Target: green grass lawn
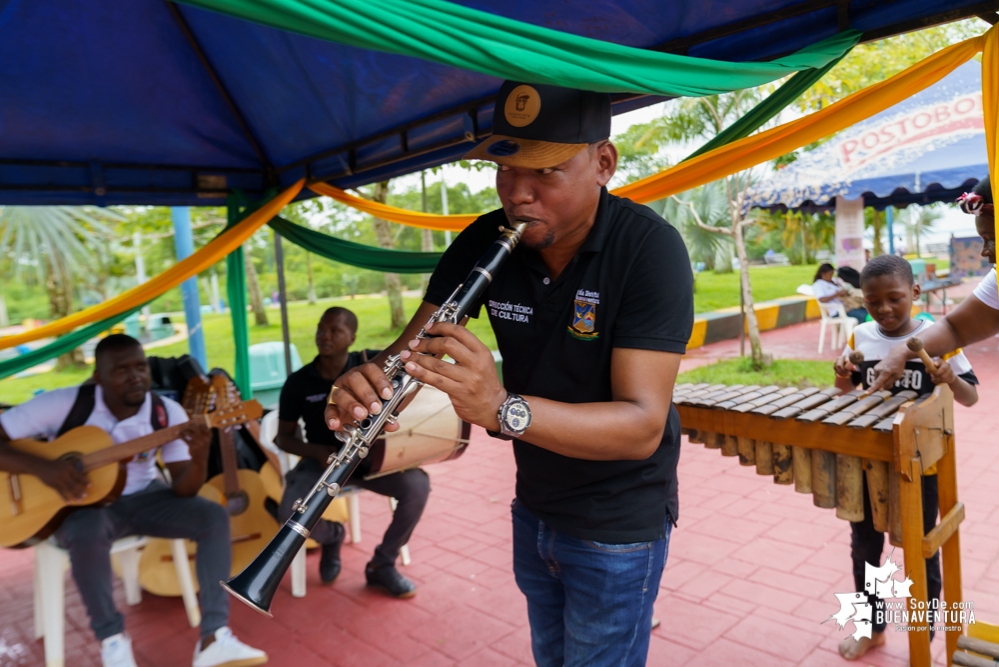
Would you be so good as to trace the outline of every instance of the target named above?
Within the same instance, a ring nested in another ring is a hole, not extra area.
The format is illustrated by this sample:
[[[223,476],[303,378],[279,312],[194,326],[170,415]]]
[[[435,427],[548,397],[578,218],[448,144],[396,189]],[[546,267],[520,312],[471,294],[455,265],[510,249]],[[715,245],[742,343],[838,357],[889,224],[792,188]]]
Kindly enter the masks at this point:
[[[390,316],[387,296],[350,299],[323,300],[313,306],[305,302],[290,302],[288,309],[290,336],[305,364],[317,354],[314,338],[316,325],[323,311],[334,305],[344,306],[356,313],[360,323],[355,349],[380,349],[394,341],[402,331],[390,329]],[[90,375],[90,370],[70,370],[59,372],[47,372],[21,378],[0,379],[0,403],[18,404],[29,399],[39,390],[46,390],[79,384]],[[235,347],[232,337],[230,314],[202,315],[208,362],[211,367],[218,366],[232,370]],[[268,309],[269,326],[254,326],[251,313],[249,332],[250,344],[282,340],[279,309]],[[469,327],[491,350],[496,348],[495,336],[485,316],[469,321]],[[164,357],[179,356],[188,352],[187,340],[174,344],[149,350],[147,354]],[[404,298],[404,308],[407,318],[414,314],[421,300],[415,298]]]
[[[358,316],[359,328],[354,348],[381,349],[395,340],[402,330],[390,328],[390,314],[387,296],[374,297],[359,297],[353,300],[347,299],[324,300],[314,305],[303,302],[293,302],[288,305],[289,330],[292,343],[296,346],[304,363],[310,361],[317,353],[314,338],[316,326],[322,313],[329,307],[341,306],[351,310]],[[234,356],[234,344],[232,340],[230,314],[203,315],[203,324],[209,365],[231,368]],[[254,326],[252,313],[248,315],[250,324],[249,331],[250,344],[268,341],[282,341],[280,310],[268,308],[269,326]],[[470,320],[469,327],[491,350],[496,348],[495,338],[486,317]],[[151,350],[150,354],[167,357],[180,355],[188,352],[187,341]],[[421,301],[417,298],[404,298],[404,309],[407,319],[413,316]]]
[[[356,347],[379,349],[394,341],[400,332],[389,327],[388,299],[384,296],[361,296],[354,300],[342,299],[324,300],[314,306],[300,301],[288,305],[291,340],[296,346],[302,359],[306,363],[316,355],[316,349],[313,341],[316,323],[324,310],[333,305],[341,305],[355,311],[360,323]],[[750,273],[755,300],[762,301],[792,295],[799,284],[812,282],[816,266],[750,267]],[[695,313],[739,305],[739,272],[724,274],[704,272],[697,275],[694,295]],[[90,372],[74,370],[59,373],[49,372],[23,378],[0,379],[0,402],[16,404],[27,400],[37,391],[79,384]],[[229,315],[203,314],[203,321],[209,365],[232,369],[234,352]],[[282,340],[279,310],[267,309],[271,325],[264,327],[254,326],[250,315],[250,344]],[[485,316],[470,321],[469,328],[491,349],[496,349],[495,337]],[[149,354],[163,357],[178,356],[188,351],[187,341],[149,350]],[[404,298],[406,317],[411,317],[420,303],[418,298]],[[746,384],[744,380],[732,382]]]
[[[812,284],[817,265],[766,267],[750,266],[749,273],[755,301],[764,301],[794,295],[799,284]],[[694,300],[696,314],[739,305],[739,272],[720,274],[707,271],[696,274]]]
[[[73,369],[69,369],[59,372],[46,372],[23,378],[11,377],[0,381],[0,403],[17,404],[28,400],[37,392],[81,384],[91,375],[92,369],[81,370]]]
[[[825,389],[834,385],[833,363],[825,361],[775,360],[771,366],[761,371],[753,371],[749,358],[738,358],[718,362],[681,373],[677,379],[677,383],[702,383],[736,385],[776,385],[782,387],[794,386],[799,387],[813,386]]]

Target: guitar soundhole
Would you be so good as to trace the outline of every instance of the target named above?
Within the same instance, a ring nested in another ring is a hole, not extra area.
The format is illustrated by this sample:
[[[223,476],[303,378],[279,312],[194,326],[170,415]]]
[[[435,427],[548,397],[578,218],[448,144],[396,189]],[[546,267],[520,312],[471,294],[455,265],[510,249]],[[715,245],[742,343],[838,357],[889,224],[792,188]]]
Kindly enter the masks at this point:
[[[249,506],[249,499],[248,494],[241,490],[226,496],[226,508],[230,516],[238,516],[245,512]]]

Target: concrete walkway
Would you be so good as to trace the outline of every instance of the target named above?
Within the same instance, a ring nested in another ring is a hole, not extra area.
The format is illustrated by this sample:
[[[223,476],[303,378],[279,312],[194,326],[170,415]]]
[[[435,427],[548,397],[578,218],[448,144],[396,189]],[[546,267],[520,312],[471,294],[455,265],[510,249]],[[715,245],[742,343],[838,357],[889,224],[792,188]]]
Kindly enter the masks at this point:
[[[270,652],[272,665],[280,667],[413,665],[482,667],[532,664],[525,603],[511,574],[509,503],[513,495],[515,467],[510,447],[476,429],[468,452],[459,460],[429,467],[433,490],[424,518],[410,543],[413,564],[402,570],[419,584],[418,596],[405,602],[389,599],[364,587],[363,568],[389,519],[386,501],[369,493],[362,496],[364,542],[344,547],[344,571],[332,588],[319,586],[317,552],[309,555],[307,598],[292,599],[287,577],[274,603],[274,619],[267,619],[234,602],[231,623],[237,635]],[[843,666],[835,647],[847,632],[824,620],[839,608],[833,593],[850,591],[849,527],[829,510],[814,508],[810,498],[781,487],[713,451],[685,443],[679,467],[681,512],[655,612],[663,624],[654,631],[648,664],[658,666]],[[999,622],[999,540],[993,528],[999,523],[999,453],[990,412],[999,402],[999,353],[996,339],[966,350],[983,383],[978,407],[957,409],[957,441],[961,498],[968,507],[962,537],[965,596],[981,620]],[[116,600],[125,613],[140,667],[188,666],[198,632],[188,627],[181,601],[146,595],[139,606],[126,608],[120,583],[116,583]],[[0,665],[43,665],[42,644],[32,639],[32,553],[28,551],[0,551]],[[73,582],[67,581],[67,666],[87,667],[101,663]],[[816,358],[817,323],[809,323],[764,334],[765,349],[783,357]],[[891,632],[887,646],[856,664],[901,667],[906,664],[907,645],[904,634]],[[684,368],[738,352],[738,340],[701,348],[684,363]],[[941,665],[944,642],[938,638],[932,649]]]

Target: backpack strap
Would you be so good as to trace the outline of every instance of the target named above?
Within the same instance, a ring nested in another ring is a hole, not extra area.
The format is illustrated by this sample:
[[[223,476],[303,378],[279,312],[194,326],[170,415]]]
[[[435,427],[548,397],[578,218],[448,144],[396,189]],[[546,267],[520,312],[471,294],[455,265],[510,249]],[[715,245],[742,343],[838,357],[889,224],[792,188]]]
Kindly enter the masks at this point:
[[[79,387],[75,401],[63,423],[57,433],[57,437],[76,427],[84,425],[94,409],[96,398],[95,396],[97,384],[83,384]]]
[[[154,391],[150,391],[151,403],[150,418],[152,429],[156,431],[166,428],[169,424],[168,414],[162,397]]]
[[[76,427],[84,425],[94,409],[96,402],[96,384],[82,384],[78,390],[78,394],[70,411],[57,433],[57,437]],[[151,404],[150,419],[151,425],[154,431],[161,430],[169,425],[168,414],[163,400],[156,392],[151,392]]]

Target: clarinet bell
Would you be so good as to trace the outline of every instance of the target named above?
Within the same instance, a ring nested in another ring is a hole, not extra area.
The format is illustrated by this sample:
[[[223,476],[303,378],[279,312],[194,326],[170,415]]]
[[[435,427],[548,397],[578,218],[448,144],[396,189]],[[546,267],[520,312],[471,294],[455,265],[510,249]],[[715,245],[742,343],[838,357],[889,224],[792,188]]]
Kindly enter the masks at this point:
[[[233,578],[219,583],[226,591],[258,613],[271,617],[270,608],[274,596],[284,575],[293,560],[306,541],[306,537],[285,523],[271,541],[243,571]]]

